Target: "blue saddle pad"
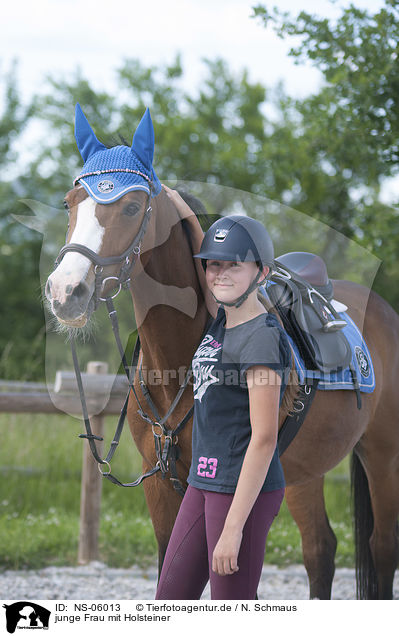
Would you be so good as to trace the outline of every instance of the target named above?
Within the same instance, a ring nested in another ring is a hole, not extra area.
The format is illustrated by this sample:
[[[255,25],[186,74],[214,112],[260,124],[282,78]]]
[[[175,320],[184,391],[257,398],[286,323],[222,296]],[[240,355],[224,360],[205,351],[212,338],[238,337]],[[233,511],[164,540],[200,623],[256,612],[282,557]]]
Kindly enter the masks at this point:
[[[339,314],[343,319],[347,321],[347,324],[342,330],[350,345],[352,353],[352,366],[355,371],[360,391],[366,393],[371,393],[375,388],[375,378],[373,365],[371,356],[366,343],[361,333],[356,325],[345,311]],[[304,362],[300,355],[297,347],[290,336],[288,336],[293,349],[296,369],[301,384],[312,379],[319,379],[318,390],[353,390],[354,386],[351,373],[349,367],[339,372],[327,373],[317,370],[309,370],[305,368]]]

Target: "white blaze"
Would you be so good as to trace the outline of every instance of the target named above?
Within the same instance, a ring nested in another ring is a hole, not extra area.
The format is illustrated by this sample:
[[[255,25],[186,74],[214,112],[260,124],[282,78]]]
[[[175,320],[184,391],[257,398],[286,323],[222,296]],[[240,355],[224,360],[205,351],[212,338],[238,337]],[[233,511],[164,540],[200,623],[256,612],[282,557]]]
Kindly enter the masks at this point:
[[[57,300],[62,304],[67,300],[66,287],[71,286],[73,290],[77,285],[85,279],[92,263],[88,258],[76,252],[67,252],[56,269],[54,271],[49,278],[52,284],[51,291],[52,301]],[[100,224],[95,215],[96,202],[90,197],[88,197],[78,205],[76,225],[70,239],[70,243],[77,243],[85,246],[97,253],[100,251],[105,230]]]

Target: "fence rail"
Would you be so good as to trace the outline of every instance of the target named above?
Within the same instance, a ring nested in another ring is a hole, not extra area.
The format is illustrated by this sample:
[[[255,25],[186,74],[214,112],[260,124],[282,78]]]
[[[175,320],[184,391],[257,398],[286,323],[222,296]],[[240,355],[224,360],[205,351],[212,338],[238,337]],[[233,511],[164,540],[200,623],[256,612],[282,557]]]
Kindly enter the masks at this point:
[[[51,389],[44,383],[9,381],[0,381],[0,412],[19,413],[68,414],[81,415],[81,405],[74,373],[67,371],[57,371],[54,385]],[[83,564],[99,559],[99,532],[102,486],[102,479],[97,464],[92,456],[88,443],[84,443],[82,466],[78,563]],[[95,435],[104,437],[105,415],[119,415],[128,387],[127,376],[108,375],[107,363],[93,361],[88,363],[86,373],[81,373],[88,411],[91,416],[91,426]],[[102,443],[98,443],[99,455],[102,450]]]

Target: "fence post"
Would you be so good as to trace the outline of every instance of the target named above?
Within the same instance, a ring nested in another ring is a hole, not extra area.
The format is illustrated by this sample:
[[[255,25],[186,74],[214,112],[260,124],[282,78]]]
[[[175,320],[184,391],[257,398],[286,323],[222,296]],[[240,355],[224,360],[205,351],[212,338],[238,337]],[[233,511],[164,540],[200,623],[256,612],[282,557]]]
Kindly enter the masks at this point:
[[[79,537],[78,560],[78,564],[85,564],[93,560],[98,560],[99,556],[99,549],[98,544],[101,502],[102,484],[103,479],[99,472],[97,463],[94,459],[91,453],[88,442],[84,442],[83,456],[80,513],[80,528]],[[104,415],[101,414],[90,417],[93,434],[104,437]],[[108,364],[101,362],[89,362],[87,366],[87,373],[100,374],[105,374],[108,370]],[[104,443],[96,440],[99,455],[102,456]]]

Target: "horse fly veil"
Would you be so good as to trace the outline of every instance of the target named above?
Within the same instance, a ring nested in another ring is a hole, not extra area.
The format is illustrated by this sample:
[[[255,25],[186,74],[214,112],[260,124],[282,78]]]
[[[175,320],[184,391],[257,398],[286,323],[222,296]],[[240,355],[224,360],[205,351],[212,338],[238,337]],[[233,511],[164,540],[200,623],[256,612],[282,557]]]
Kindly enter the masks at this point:
[[[80,173],[74,180],[74,185],[79,182],[91,197],[99,203],[106,204],[113,203],[128,192],[134,190],[143,190],[154,197],[161,192],[161,185],[152,165],[154,150],[154,130],[149,109],[147,108],[134,134],[131,147],[121,145],[108,148],[97,139],[79,104],[76,104],[75,115],[75,137],[79,151],[84,161],[84,165]]]

